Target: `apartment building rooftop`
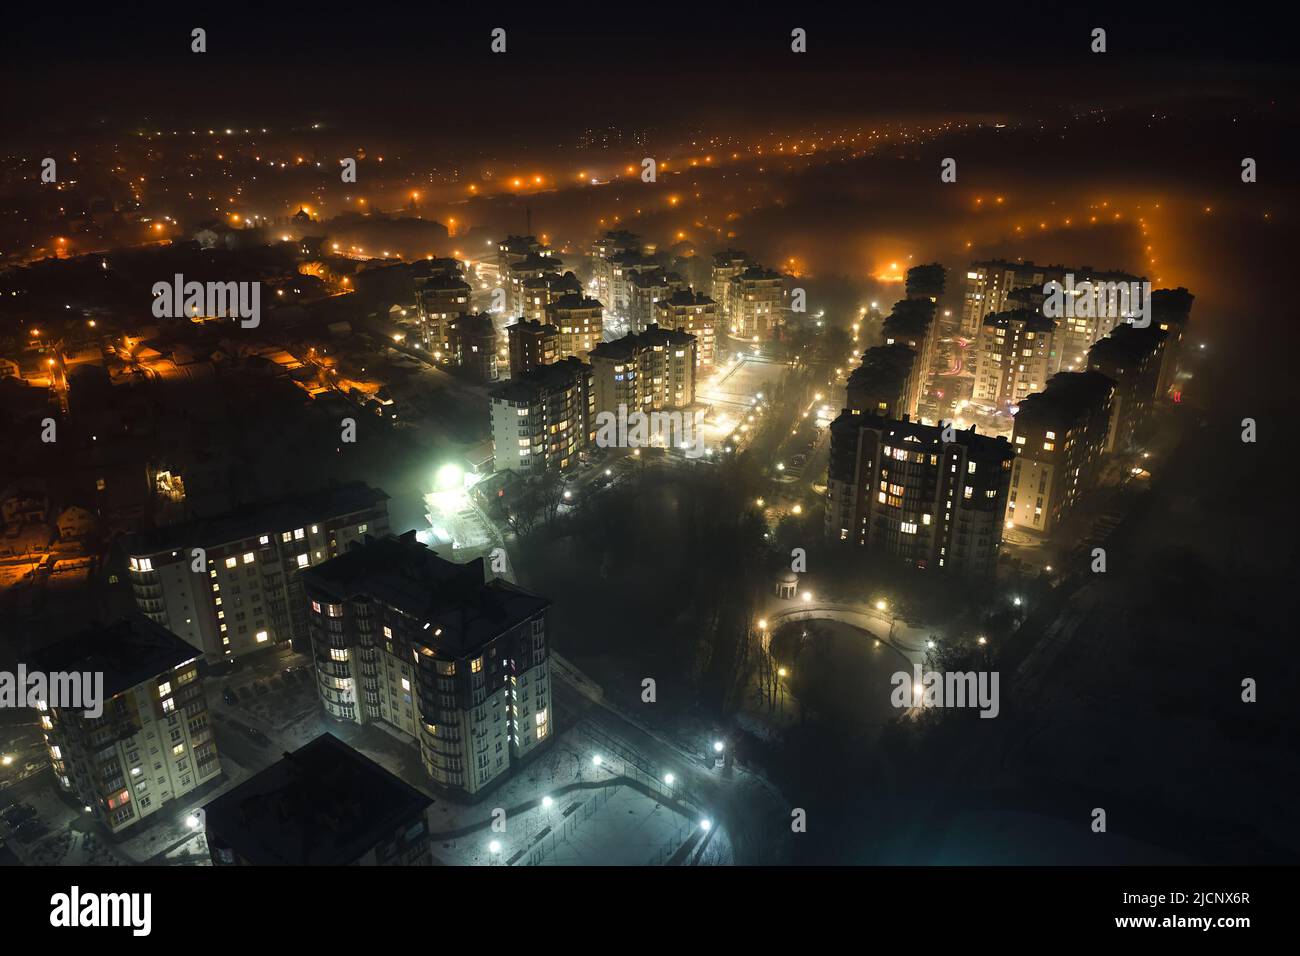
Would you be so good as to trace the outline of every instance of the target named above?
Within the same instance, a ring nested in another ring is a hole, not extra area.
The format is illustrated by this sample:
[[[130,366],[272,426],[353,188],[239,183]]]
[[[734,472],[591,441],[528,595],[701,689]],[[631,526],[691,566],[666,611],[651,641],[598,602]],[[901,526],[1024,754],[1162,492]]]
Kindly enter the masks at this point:
[[[1091,367],[1095,362],[1123,367],[1137,362],[1158,349],[1166,334],[1154,324],[1141,328],[1135,326],[1130,323],[1121,323],[1111,333],[1095,342],[1088,351],[1088,362]]]
[[[327,732],[213,800],[205,807],[206,829],[221,845],[252,865],[347,865],[357,860],[378,844],[390,841],[398,827],[426,811],[433,800]]]
[[[713,259],[714,264],[718,266],[733,266],[737,264],[747,263],[750,260],[748,254],[742,251],[729,248],[714,254]]]
[[[91,672],[103,674],[105,700],[200,657],[201,652],[178,636],[140,614],[134,613],[112,624],[94,626],[42,649],[35,656],[40,668],[47,672]]]
[[[1020,402],[1016,416],[1017,422],[1029,419],[1058,422],[1075,420],[1091,408],[1105,401],[1115,387],[1113,380],[1099,372],[1090,370],[1079,372],[1060,372],[1048,379],[1045,390],[1030,395]]]
[[[642,333],[631,333],[611,342],[602,342],[591,350],[590,355],[594,357],[613,359],[630,359],[638,349],[645,349],[657,346],[686,346],[696,341],[696,336],[680,330],[670,329],[651,323]]]
[[[850,374],[847,383],[847,389],[877,388],[889,385],[900,386],[911,373],[916,359],[916,351],[900,342],[889,345],[876,346],[866,350],[862,355],[862,364]]]
[[[464,565],[449,561],[416,540],[414,530],[397,537],[367,538],[363,544],[352,546],[348,552],[304,572],[305,584],[345,601],[363,594],[402,612],[425,625],[427,646],[457,658],[473,652],[495,637],[543,611],[551,602],[500,580],[485,581],[482,557]]]
[[[737,277],[743,281],[763,281],[778,280],[782,278],[781,274],[769,268],[759,265],[750,265]]]
[[[573,355],[556,362],[532,368],[506,382],[494,387],[489,394],[492,399],[513,402],[524,402],[534,400],[540,392],[569,389],[577,378],[590,373],[591,367]]]
[[[682,289],[674,291],[670,296],[659,300],[657,307],[666,309],[675,306],[703,306],[717,303],[711,297],[701,292],[697,292],[692,289]]]
[[[939,448],[947,444],[956,444],[968,449],[972,457],[984,457],[1013,458],[1015,453],[1013,448],[1006,438],[978,434],[975,425],[954,432],[953,442],[945,443],[942,438],[944,429],[938,425],[929,425],[906,418],[896,419],[870,414],[855,414],[846,408],[830,425],[832,435],[842,436],[846,433],[866,428],[882,431],[884,440],[891,443],[904,442],[914,442],[922,445]]]
[[[124,540],[124,552],[129,555],[145,555],[197,546],[212,546],[292,529],[329,517],[366,511],[389,499],[386,493],[363,482],[348,482],[263,503],[245,505],[224,514],[208,518],[197,518],[189,522],[132,534]]]
[[[548,308],[561,310],[582,309],[604,309],[603,304],[598,300],[579,293],[570,293],[562,296],[550,304]]]
[[[1056,273],[1069,273],[1094,279],[1122,281],[1139,281],[1143,278],[1118,270],[1098,270],[1089,265],[1071,266],[1060,264],[1038,265],[1031,261],[1015,261],[1003,259],[991,259],[972,262],[971,268],[992,268],[1001,271],[1009,270],[1025,272]]]
[[[982,321],[983,325],[1006,329],[1014,322],[1024,322],[1026,331],[1046,333],[1055,332],[1057,325],[1056,321],[1037,312],[1029,309],[1014,309],[1009,311],[987,314]]]

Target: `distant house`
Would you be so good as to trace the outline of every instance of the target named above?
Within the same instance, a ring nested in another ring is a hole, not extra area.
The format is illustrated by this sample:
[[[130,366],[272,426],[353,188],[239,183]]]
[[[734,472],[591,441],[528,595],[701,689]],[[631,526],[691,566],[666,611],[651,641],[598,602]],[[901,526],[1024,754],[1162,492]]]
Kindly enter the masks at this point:
[[[98,530],[98,520],[94,513],[79,505],[73,505],[62,510],[57,519],[58,538],[61,542],[72,544],[82,544],[93,538]]]
[[[44,483],[37,478],[13,483],[0,493],[0,510],[7,533],[11,531],[15,532],[24,525],[33,524],[45,524],[48,518],[49,502]]]

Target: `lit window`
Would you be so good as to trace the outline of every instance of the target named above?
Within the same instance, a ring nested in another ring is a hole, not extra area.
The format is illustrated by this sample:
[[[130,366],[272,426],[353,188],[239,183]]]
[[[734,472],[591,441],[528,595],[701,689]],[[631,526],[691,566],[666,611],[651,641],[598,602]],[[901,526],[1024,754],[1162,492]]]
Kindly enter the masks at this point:
[[[257,632],[255,636],[258,643],[263,643],[269,641],[269,633],[264,630]]]
[[[173,756],[179,756],[185,752],[185,746],[183,742],[179,744],[175,745],[172,749]]]
[[[308,566],[309,559],[307,554],[302,554],[297,557],[297,564],[299,568],[303,568]]]
[[[319,614],[322,610],[321,604],[317,601],[313,600],[311,604],[313,612]]]
[[[330,655],[332,660],[340,662],[346,662],[349,658],[349,653],[347,649],[331,648],[330,651]]]
[[[243,555],[243,560],[244,564],[249,564],[254,562],[255,557],[253,552],[248,552]]]
[[[226,559],[225,564],[226,568],[228,569],[236,567],[237,563],[237,559],[233,556]]]
[[[173,698],[168,698],[162,701],[162,710],[164,714],[169,714],[175,712],[175,702]]]
[[[305,531],[302,527],[294,531],[294,540],[302,540],[305,536]]]
[[[160,697],[165,697],[171,694],[172,690],[170,682],[168,681],[160,684],[158,688]]]
[[[401,683],[403,691],[410,691],[411,687],[409,679],[402,678]]]
[[[479,673],[482,669],[482,656],[471,660],[471,673]]]

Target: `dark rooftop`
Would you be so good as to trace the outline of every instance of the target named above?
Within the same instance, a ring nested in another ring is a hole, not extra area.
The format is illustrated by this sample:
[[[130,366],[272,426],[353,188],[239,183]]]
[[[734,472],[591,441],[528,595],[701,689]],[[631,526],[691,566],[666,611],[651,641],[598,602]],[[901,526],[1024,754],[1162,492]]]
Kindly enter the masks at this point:
[[[416,540],[413,530],[399,537],[369,538],[340,556],[303,572],[304,584],[309,590],[323,592],[340,601],[365,596],[397,609],[428,625],[426,645],[445,657],[460,657],[474,652],[495,637],[541,612],[551,602],[497,579],[485,583],[482,557],[465,565],[448,561]]]
[[[215,846],[228,846],[237,856],[254,865],[348,865],[377,845],[392,839],[395,831],[426,811],[433,800],[327,732],[212,801],[205,808],[208,837]]]
[[[1020,402],[1016,417],[1017,422],[1031,419],[1056,422],[1077,420],[1090,409],[1103,403],[1116,386],[1112,379],[1096,371],[1078,372],[1061,372],[1049,378],[1043,391],[1032,394]]]
[[[133,614],[113,624],[95,626],[43,649],[35,656],[41,668],[48,672],[103,672],[105,699],[121,693],[200,657],[202,652],[170,631],[139,614]]]
[[[271,533],[278,533],[331,517],[365,511],[389,499],[387,494],[362,482],[349,482],[264,503],[244,506],[213,518],[199,518],[187,523],[143,532],[129,536],[124,543],[125,554],[141,556],[196,546],[211,547]]]

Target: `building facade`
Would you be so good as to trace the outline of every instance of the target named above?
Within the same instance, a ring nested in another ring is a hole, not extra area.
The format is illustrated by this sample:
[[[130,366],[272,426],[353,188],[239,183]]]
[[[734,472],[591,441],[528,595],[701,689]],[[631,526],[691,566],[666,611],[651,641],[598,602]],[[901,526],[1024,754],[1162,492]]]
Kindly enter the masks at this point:
[[[571,357],[524,372],[517,378],[493,390],[490,396],[491,419],[496,471],[511,471],[524,475],[539,475],[549,471],[563,471],[575,466],[594,442],[595,398],[591,366]]]
[[[520,319],[507,327],[509,347],[509,365],[512,378],[539,366],[553,364],[558,358],[558,331],[555,326],[533,319]]]
[[[1131,452],[1137,448],[1137,438],[1145,428],[1155,407],[1164,347],[1169,335],[1154,324],[1141,328],[1123,323],[1109,335],[1094,344],[1088,354],[1088,369],[1104,375],[1116,383],[1105,452]]]
[[[330,718],[361,724],[382,722],[417,748],[432,784],[472,796],[486,789],[549,740],[552,730],[547,635],[548,601],[498,579],[486,582],[482,558],[464,566],[446,561],[415,540],[414,533],[370,541],[312,571],[306,580],[321,701]]]
[[[103,674],[103,713],[96,718],[86,716],[84,710],[53,707],[44,702],[37,707],[54,774],[62,790],[71,795],[111,832],[119,833],[220,776],[221,768],[199,670],[199,653],[190,644],[139,614],[114,624],[97,627],[49,647],[39,658],[46,672],[94,672]]]
[[[759,266],[750,266],[732,279],[730,287],[730,304],[732,315],[729,326],[730,334],[749,340],[766,340],[771,338],[782,324],[782,304],[784,296],[784,278],[775,271]]]
[[[458,316],[449,323],[447,329],[447,346],[449,359],[455,366],[464,370],[471,379],[478,382],[495,382],[499,378],[496,329],[491,315],[487,312]]]
[[[1046,389],[1023,400],[1015,417],[1012,438],[1016,454],[1006,512],[1006,527],[1048,537],[1096,485],[1107,443],[1115,382],[1098,372],[1060,372],[1048,381]]]
[[[863,353],[861,365],[850,373],[846,386],[846,408],[860,413],[894,419],[915,418],[917,397],[919,393],[917,369],[917,352],[905,344],[896,343],[871,348]]]
[[[688,333],[650,325],[645,332],[631,334],[613,342],[602,343],[591,352],[591,361],[595,392],[595,411],[617,413],[621,405],[629,412],[636,411],[683,409],[695,402],[696,340]]]
[[[154,622],[182,638],[211,661],[230,658],[289,641],[304,649],[308,635],[298,571],[332,558],[365,535],[388,533],[387,494],[362,483],[351,483],[232,512],[213,520],[191,522],[129,537],[124,545],[136,607]]]
[[[749,267],[750,262],[747,253],[732,249],[727,249],[715,254],[713,260],[711,278],[711,296],[718,305],[719,315],[725,327],[730,328],[734,323],[735,308],[732,299],[732,281]]]
[[[991,313],[983,318],[976,347],[973,399],[1002,409],[1016,405],[1029,395],[1045,388],[1049,378],[1059,371],[1060,356],[1055,343],[1057,325],[1055,321],[1038,313],[1025,310]]]
[[[982,577],[994,573],[1002,537],[1002,521],[1015,455],[1006,439],[977,435],[973,428],[951,434],[953,441],[944,442],[943,428],[846,410],[830,425],[831,443],[827,493],[826,534],[831,540],[845,541],[893,557],[920,569],[936,569]]]
[[[557,340],[557,354],[559,358],[576,357],[585,361],[592,348],[602,341],[604,308],[600,301],[580,295],[564,295],[546,307],[546,322],[556,327],[559,336]]]
[[[689,289],[682,289],[656,303],[656,322],[661,328],[681,330],[694,336],[696,340],[696,360],[698,369],[712,369],[720,359],[717,349],[717,330],[720,317],[717,304],[708,296]]]

